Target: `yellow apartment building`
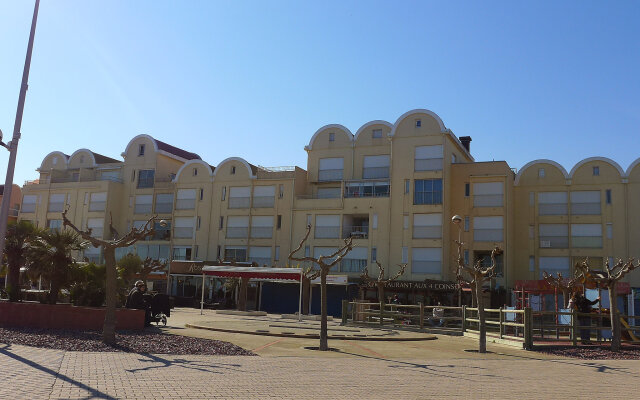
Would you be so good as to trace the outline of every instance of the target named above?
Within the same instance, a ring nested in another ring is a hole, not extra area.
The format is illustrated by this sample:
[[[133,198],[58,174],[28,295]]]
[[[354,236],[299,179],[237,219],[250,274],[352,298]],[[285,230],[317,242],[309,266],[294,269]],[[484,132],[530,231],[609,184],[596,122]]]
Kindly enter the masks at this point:
[[[612,258],[640,257],[640,158],[625,171],[611,159],[585,158],[569,172],[551,160],[534,160],[515,172],[505,161],[475,161],[470,152],[471,137],[457,137],[432,110],[416,109],[403,114],[393,123],[374,119],[353,132],[335,123],[318,128],[305,147],[308,156],[306,170],[298,167],[260,167],[233,156],[213,167],[195,154],[142,134],[129,141],[120,161],[81,148],[69,156],[57,151],[46,156],[38,170],[40,179],[24,184],[20,217],[43,227],[58,228],[61,223],[60,211],[68,207],[73,223],[92,229],[93,234],[106,238],[118,235],[156,215],[168,222],[166,228],[158,225],[155,237],[118,252],[118,258],[129,252],[160,259],[213,261],[218,260],[252,261],[262,266],[286,266],[288,253],[299,244],[309,224],[313,230],[301,253],[316,256],[332,254],[346,238],[353,237],[354,250],[333,270],[357,284],[365,267],[377,276],[376,260],[385,267],[385,275],[394,275],[402,263],[408,268],[394,289],[410,301],[428,301],[433,297],[453,302],[457,250],[453,241],[462,238],[464,260],[490,262],[490,250],[497,245],[505,251],[498,261],[498,273],[489,286],[494,290],[510,290],[516,281],[540,279],[543,270],[571,274],[574,263],[587,257],[597,266]],[[185,294],[184,285],[198,286],[193,277],[183,276],[174,278],[172,292]],[[97,261],[101,259],[100,249],[88,249],[83,256]],[[358,295],[352,290],[335,289],[335,296],[344,298]],[[640,276],[631,274],[629,278],[632,287],[640,287]],[[451,223],[453,214],[463,218],[459,226]]]

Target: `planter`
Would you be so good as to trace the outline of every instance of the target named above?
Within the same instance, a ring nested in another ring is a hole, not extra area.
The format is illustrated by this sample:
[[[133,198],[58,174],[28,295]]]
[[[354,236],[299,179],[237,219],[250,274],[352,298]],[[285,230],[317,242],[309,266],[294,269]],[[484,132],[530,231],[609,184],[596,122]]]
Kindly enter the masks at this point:
[[[63,304],[54,305],[25,302],[13,302],[1,301],[0,306],[0,326],[59,329],[90,330],[102,330],[106,308],[80,307]],[[125,309],[116,309],[116,330],[144,330],[144,320],[145,314],[143,310]]]

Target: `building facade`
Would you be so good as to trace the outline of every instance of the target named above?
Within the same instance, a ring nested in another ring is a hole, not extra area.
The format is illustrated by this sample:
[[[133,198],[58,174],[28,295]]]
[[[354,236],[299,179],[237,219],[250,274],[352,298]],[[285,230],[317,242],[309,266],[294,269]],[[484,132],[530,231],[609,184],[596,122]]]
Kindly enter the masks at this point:
[[[456,137],[436,114],[428,110],[412,110],[399,117],[395,123],[377,120],[365,124],[354,133],[342,125],[331,124],[317,130],[305,148],[308,158],[306,170],[296,167],[261,168],[233,156],[212,167],[196,155],[143,134],[129,141],[120,161],[81,148],[70,156],[56,151],[46,156],[39,169],[40,179],[25,183],[19,217],[44,227],[59,228],[65,207],[75,225],[92,228],[92,233],[105,239],[142,225],[154,214],[167,221],[166,227],[157,226],[156,236],[119,252],[118,258],[130,251],[144,257],[178,260],[219,260],[254,261],[260,265],[283,266],[310,224],[312,233],[300,253],[316,256],[332,254],[350,236],[355,247],[333,272],[346,275],[356,283],[365,267],[377,275],[376,260],[382,264],[387,275],[394,275],[402,263],[409,265],[401,280],[411,282],[454,281],[457,255],[454,239],[462,238],[466,262],[489,262],[494,245],[503,249],[492,288],[511,288],[516,280],[540,278],[543,270],[571,274],[574,262],[587,257],[598,266],[612,258],[640,257],[640,158],[625,170],[607,158],[588,158],[579,163],[569,172],[553,161],[536,159],[516,172],[504,161],[476,162],[470,152],[471,137]],[[100,260],[100,249],[90,249],[83,255],[91,260]],[[640,275],[630,274],[631,286],[640,287]],[[455,214],[462,216],[460,225],[450,223]]]

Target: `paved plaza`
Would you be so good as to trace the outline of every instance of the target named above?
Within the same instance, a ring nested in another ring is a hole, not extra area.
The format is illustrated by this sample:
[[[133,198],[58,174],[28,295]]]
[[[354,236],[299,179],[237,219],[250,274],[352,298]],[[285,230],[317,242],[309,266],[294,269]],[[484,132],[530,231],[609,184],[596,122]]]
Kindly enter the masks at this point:
[[[317,340],[298,338],[264,336],[184,328],[186,322],[214,318],[211,310],[203,316],[193,310],[178,310],[172,317],[167,332],[214,338],[229,341],[254,351],[258,357],[218,356],[153,355],[126,353],[90,353],[40,349],[24,346],[0,344],[0,399],[75,399],[104,398],[157,399],[265,399],[413,399],[436,398],[592,398],[605,395],[609,398],[635,398],[640,370],[640,361],[584,361],[569,359],[559,359],[500,345],[489,345],[490,353],[483,355],[473,352],[476,342],[469,338],[440,336],[435,340],[403,342],[386,342],[348,339],[330,341],[330,346],[340,350],[325,353],[304,349],[317,344]]]

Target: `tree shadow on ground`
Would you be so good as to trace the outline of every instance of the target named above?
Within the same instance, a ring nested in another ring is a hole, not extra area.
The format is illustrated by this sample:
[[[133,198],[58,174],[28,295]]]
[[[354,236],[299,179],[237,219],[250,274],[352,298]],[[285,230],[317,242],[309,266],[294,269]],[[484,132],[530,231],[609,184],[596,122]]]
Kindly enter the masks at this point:
[[[241,364],[218,363],[195,360],[189,360],[182,358],[178,358],[172,359],[164,358],[158,355],[150,354],[139,354],[147,358],[137,359],[141,362],[146,363],[154,363],[158,365],[150,365],[141,368],[127,369],[127,372],[133,373],[151,370],[160,368],[177,367],[194,370],[202,372],[221,374],[226,370],[240,372],[248,372],[241,369]]]
[[[20,362],[28,366],[51,375],[57,379],[62,380],[89,392],[89,394],[82,399],[96,399],[94,398],[115,400],[116,398],[111,396],[83,383],[69,377],[51,369],[43,366],[35,362],[14,353],[11,349],[11,344],[3,344],[0,348],[0,354],[1,354]]]

